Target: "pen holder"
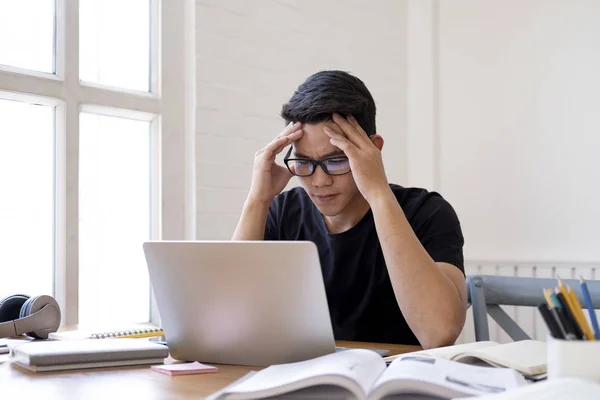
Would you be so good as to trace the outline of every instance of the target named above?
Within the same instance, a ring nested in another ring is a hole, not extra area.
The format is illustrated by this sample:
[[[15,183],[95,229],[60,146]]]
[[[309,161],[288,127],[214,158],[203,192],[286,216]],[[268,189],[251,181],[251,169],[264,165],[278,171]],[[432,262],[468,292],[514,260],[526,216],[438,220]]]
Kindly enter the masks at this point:
[[[600,382],[600,341],[568,340],[556,339],[552,337],[548,337],[547,342],[547,371],[549,380],[561,377],[574,377],[592,380]]]

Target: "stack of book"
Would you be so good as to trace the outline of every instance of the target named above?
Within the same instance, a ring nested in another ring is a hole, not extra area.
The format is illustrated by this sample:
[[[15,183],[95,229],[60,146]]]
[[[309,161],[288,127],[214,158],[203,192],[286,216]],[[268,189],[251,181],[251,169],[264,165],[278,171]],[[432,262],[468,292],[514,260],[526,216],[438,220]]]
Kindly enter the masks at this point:
[[[168,357],[168,350],[166,346],[154,343],[144,339],[125,338],[118,340],[104,340],[88,339],[60,341],[56,340],[44,341],[31,341],[10,349],[10,361],[18,366],[36,372],[91,368],[151,364],[163,364],[164,359]]]

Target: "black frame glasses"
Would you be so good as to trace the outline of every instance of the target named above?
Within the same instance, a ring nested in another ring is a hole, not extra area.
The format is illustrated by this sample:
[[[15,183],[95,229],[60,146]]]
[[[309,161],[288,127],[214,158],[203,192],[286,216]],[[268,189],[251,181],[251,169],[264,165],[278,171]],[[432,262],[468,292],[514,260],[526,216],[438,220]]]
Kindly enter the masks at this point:
[[[296,176],[304,177],[311,176],[316,170],[317,164],[321,167],[325,173],[331,176],[340,176],[345,175],[351,172],[350,168],[347,172],[338,173],[330,172],[327,167],[326,163],[331,160],[341,160],[343,159],[348,160],[348,157],[344,156],[336,156],[330,157],[320,160],[313,160],[305,158],[290,158],[292,150],[292,146],[291,145],[284,158],[284,162],[286,166],[291,173]],[[308,174],[298,174],[293,171],[289,164],[290,161],[299,161],[308,162],[312,164],[312,171]]]

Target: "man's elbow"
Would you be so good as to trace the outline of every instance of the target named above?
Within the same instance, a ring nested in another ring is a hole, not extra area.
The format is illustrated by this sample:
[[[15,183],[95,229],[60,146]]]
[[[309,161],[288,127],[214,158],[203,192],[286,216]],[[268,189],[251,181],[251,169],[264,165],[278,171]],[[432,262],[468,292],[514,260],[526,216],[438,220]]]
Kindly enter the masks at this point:
[[[431,349],[453,345],[458,337],[459,333],[458,334],[447,332],[442,332],[442,333],[431,335],[420,340],[421,346],[426,350]]]
[[[465,322],[466,312],[458,312],[447,320],[436,323],[424,334],[422,338],[419,338],[421,345],[424,349],[431,349],[453,345],[462,331]]]

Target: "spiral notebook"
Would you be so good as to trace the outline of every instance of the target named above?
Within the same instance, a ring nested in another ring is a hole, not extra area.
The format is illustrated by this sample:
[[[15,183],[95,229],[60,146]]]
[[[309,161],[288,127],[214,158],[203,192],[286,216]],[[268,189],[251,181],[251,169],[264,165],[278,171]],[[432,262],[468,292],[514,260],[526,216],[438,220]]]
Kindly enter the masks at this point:
[[[146,338],[163,336],[164,332],[162,328],[153,326],[133,326],[129,327],[122,327],[122,329],[82,329],[61,331],[48,334],[50,339],[59,340],[92,339],[128,338]]]

